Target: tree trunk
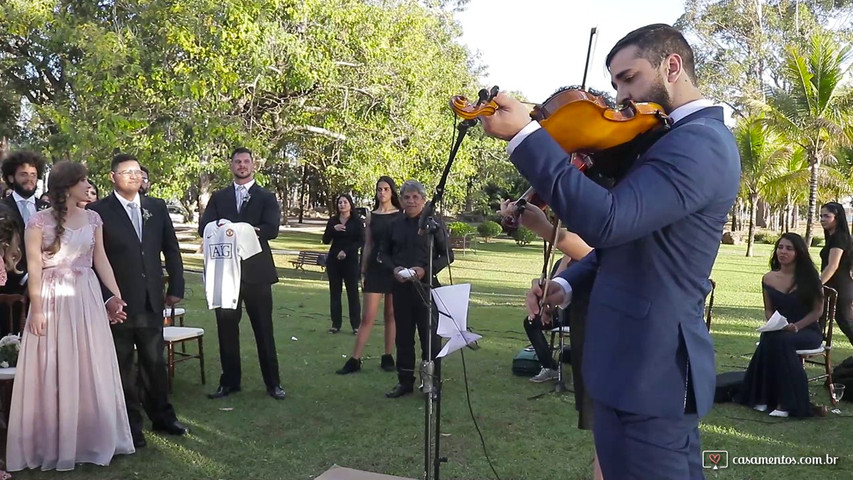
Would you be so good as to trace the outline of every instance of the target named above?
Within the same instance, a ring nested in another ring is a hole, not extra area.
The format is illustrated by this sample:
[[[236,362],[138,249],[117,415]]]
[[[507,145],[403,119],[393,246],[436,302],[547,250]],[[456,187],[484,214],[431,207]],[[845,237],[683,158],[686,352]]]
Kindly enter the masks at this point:
[[[300,189],[300,204],[299,208],[298,223],[301,224],[303,223],[305,204],[305,193],[307,181],[308,173],[307,165],[303,165],[302,172],[302,179]]]
[[[754,236],[755,230],[755,224],[757,205],[757,194],[750,194],[749,199],[750,216],[749,220],[748,241],[747,247],[746,256],[749,257],[753,256]]]
[[[211,189],[212,183],[214,179],[214,174],[210,173],[201,173],[199,176],[198,193],[199,191],[198,200],[198,220],[200,221],[201,218],[212,194]]]
[[[820,157],[816,155],[811,158],[810,165],[809,196],[809,201],[807,217],[807,222],[805,236],[806,246],[811,245],[813,234],[813,225],[816,215],[817,194],[818,184],[818,173],[820,166]]]

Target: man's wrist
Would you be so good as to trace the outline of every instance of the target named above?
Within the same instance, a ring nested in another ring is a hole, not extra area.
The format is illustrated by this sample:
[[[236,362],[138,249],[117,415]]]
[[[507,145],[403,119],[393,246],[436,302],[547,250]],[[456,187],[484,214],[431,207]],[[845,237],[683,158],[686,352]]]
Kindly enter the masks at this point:
[[[542,127],[537,121],[532,120],[524,126],[519,132],[510,139],[507,145],[507,152],[510,156],[518,146],[531,134]]]

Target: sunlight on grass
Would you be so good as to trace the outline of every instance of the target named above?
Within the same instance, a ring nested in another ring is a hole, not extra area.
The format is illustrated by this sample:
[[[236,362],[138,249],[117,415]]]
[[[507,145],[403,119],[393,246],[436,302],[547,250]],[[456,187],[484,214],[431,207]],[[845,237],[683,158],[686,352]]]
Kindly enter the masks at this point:
[[[288,397],[283,403],[267,397],[259,370],[255,340],[246,314],[240,321],[242,392],[215,402],[204,397],[215,389],[220,371],[214,313],[207,309],[199,274],[187,274],[187,325],[206,328],[205,361],[208,384],[201,386],[197,362],[178,364],[171,400],[180,419],[190,427],[191,435],[179,438],[147,433],[150,445],[134,455],[118,457],[109,468],[82,466],[65,473],[31,471],[16,473],[15,479],[109,480],[264,479],[312,479],[336,463],[357,469],[413,478],[422,477],[423,400],[418,394],[391,401],[382,395],[397,383],[396,374],[380,370],[384,329],[381,310],[363,356],[362,371],[345,377],[334,373],[351,353],[354,338],[350,333],[326,334],[330,323],[327,279],[318,267],[306,266],[305,272],[293,270],[288,254],[276,256],[280,282],[273,287],[275,336],[282,381]],[[500,238],[477,247],[477,254],[457,255],[454,265],[440,274],[442,283],[472,283],[468,325],[483,336],[478,351],[464,349],[466,372],[458,352],[443,362],[442,433],[442,453],[450,458],[441,471],[445,480],[493,479],[468,412],[466,388],[494,464],[502,478],[521,479],[543,478],[588,479],[591,473],[592,435],[577,429],[573,395],[550,394],[553,384],[535,384],[511,373],[512,357],[528,343],[522,328],[524,297],[532,279],[539,276],[542,260],[541,244],[519,247],[511,240]],[[741,456],[829,454],[839,456],[838,467],[788,466],[784,468],[739,466],[711,478],[794,480],[813,477],[847,479],[853,456],[853,440],[848,419],[837,416],[819,419],[769,421],[767,415],[737,404],[720,404],[701,422],[704,449],[724,449]],[[754,329],[764,322],[760,278],[767,271],[771,245],[756,245],[756,257],[746,258],[742,246],[722,246],[712,274],[717,286],[711,335],[715,343],[717,369],[721,372],[745,369],[759,335]],[[272,243],[277,250],[323,250],[318,234],[295,230],[284,233]],[[837,332],[832,360],[837,364],[853,352],[845,337]],[[829,396],[820,382],[809,384],[813,403],[829,404]],[[186,268],[201,271],[201,257],[187,256]],[[846,402],[840,406],[845,415],[853,413]],[[810,367],[809,375],[821,371]]]

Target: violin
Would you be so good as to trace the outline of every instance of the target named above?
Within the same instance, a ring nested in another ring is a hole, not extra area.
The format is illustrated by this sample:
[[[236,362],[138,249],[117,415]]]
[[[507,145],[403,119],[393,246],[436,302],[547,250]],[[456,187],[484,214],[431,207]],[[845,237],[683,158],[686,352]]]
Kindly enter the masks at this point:
[[[628,145],[648,132],[668,128],[669,120],[660,105],[653,103],[638,103],[630,101],[618,109],[610,107],[604,97],[581,89],[565,89],[555,93],[540,105],[536,105],[530,113],[531,119],[536,120],[570,156],[571,164],[584,173],[595,165],[601,171],[609,172],[621,170],[626,157],[612,153],[629,150]],[[453,96],[449,104],[456,114],[467,120],[494,114],[499,109],[493,99],[473,105],[463,96]],[[528,203],[544,209],[546,205],[530,188],[515,204],[522,210]],[[510,230],[518,227],[517,215],[511,218],[505,218],[503,223]]]

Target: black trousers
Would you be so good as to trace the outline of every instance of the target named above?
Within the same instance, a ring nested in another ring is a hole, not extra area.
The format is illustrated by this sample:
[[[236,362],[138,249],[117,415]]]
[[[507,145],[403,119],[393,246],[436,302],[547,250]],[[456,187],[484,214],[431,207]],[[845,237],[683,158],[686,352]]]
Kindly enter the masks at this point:
[[[848,339],[853,346],[853,283],[837,288],[838,293],[838,297],[836,305],[836,314],[835,319],[838,326]]]
[[[136,436],[142,432],[145,411],[155,426],[173,423],[177,418],[173,408],[168,399],[168,376],[164,354],[164,345],[162,323],[162,314],[148,312],[140,314],[130,315],[125,323],[111,326],[127,409],[131,432]],[[142,383],[137,381],[137,363],[135,358],[137,356],[139,373],[143,379]],[[139,388],[140,384],[144,384],[144,388]]]
[[[432,358],[434,359],[441,347],[440,337],[429,331],[428,305],[424,302],[430,295],[426,285],[410,282],[400,283],[395,280],[393,291],[393,300],[396,328],[397,369],[399,383],[408,386],[414,385],[415,375],[415,328],[417,330],[421,346],[421,360],[427,360],[427,343],[432,340]],[[433,307],[433,326],[437,326],[438,311]]]
[[[239,323],[242,316],[242,306],[244,301],[254,334],[262,376],[267,388],[278,386],[280,382],[272,319],[272,296],[270,284],[252,284],[242,283],[236,309],[215,308],[222,370],[220,386],[236,388],[241,387],[241,373]]]
[[[357,256],[347,256],[344,260],[329,257],[326,268],[329,281],[330,301],[330,312],[333,328],[340,329],[342,325],[342,309],[341,298],[343,284],[346,286],[349,311],[349,321],[353,330],[359,328],[361,311],[359,289],[360,265]]]
[[[556,361],[554,361],[550,346],[542,330],[556,327],[544,327],[541,322],[541,318],[537,317],[532,322],[526,317],[523,322],[524,329],[542,367],[556,370],[558,366]]]

